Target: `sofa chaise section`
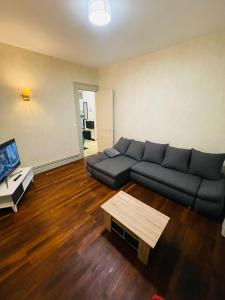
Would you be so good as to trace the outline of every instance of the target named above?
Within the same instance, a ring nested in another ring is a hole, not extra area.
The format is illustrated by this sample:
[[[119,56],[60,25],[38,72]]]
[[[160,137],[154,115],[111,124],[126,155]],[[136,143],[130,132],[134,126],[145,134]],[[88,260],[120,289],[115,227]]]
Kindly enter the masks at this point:
[[[93,175],[93,169],[96,164],[108,158],[108,156],[104,153],[98,153],[97,155],[89,157],[86,161],[86,168],[90,175]]]
[[[130,168],[137,163],[137,161],[133,159],[123,155],[120,155],[115,157],[102,160],[102,161],[95,164],[93,171],[93,176],[103,182],[110,186],[111,188],[115,189],[119,188],[128,182],[130,178],[129,173],[130,175]]]

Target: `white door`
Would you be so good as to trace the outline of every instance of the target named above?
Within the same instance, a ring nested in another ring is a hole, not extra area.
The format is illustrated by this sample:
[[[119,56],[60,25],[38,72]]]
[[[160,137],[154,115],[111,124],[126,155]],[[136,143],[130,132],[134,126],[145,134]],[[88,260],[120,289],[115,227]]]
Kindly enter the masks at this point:
[[[96,121],[97,137],[96,135],[97,143],[97,148],[98,152],[102,152],[104,149],[109,148],[113,146],[113,136],[114,132],[113,127],[113,91],[111,90],[102,90],[97,92],[96,93]]]

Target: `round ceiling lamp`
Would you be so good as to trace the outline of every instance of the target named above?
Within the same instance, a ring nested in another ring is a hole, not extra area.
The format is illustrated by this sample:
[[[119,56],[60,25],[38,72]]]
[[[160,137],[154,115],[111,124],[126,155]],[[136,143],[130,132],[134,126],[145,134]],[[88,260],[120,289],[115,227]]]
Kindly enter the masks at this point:
[[[92,24],[99,26],[103,26],[108,24],[111,20],[111,16],[110,5],[109,0],[90,0],[89,3],[89,19]]]

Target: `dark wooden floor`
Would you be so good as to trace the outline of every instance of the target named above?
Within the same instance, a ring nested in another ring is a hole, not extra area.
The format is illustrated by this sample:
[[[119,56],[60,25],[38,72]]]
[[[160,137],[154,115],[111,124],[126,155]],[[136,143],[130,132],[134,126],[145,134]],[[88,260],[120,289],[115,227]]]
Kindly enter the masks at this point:
[[[129,183],[123,190],[171,217],[170,221],[155,249],[151,252],[149,267],[145,267],[136,257],[136,253],[118,237],[105,231],[103,224],[103,213],[99,206],[113,195],[114,191],[93,179],[87,176],[84,166],[84,160],[76,162],[36,176],[35,181],[31,186],[19,205],[17,215],[9,209],[0,210],[0,300],[45,299],[64,299],[99,300],[103,299],[146,300],[155,293],[162,295],[168,300],[190,300],[225,299],[225,239],[220,235],[221,229],[221,224],[199,215],[176,203],[133,183]]]

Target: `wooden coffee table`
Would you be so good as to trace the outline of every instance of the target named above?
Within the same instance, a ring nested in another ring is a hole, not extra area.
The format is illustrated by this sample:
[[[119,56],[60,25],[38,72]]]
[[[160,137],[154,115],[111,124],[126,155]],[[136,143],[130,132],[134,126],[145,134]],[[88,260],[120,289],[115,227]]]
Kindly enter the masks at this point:
[[[123,239],[128,241],[131,246],[137,250],[137,255],[140,260],[146,265],[148,264],[150,249],[154,248],[161,235],[167,224],[170,218],[140,201],[128,194],[122,191],[121,191],[115,195],[101,206],[104,211],[104,222],[107,229],[111,232],[112,230],[119,234]]]

